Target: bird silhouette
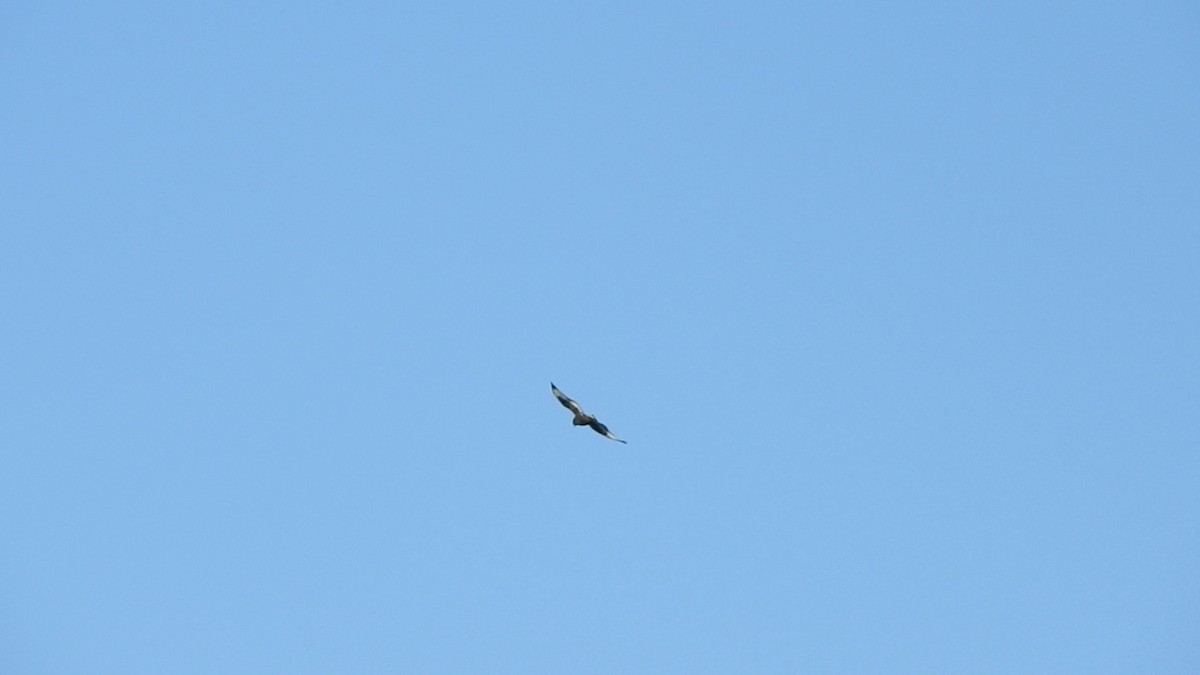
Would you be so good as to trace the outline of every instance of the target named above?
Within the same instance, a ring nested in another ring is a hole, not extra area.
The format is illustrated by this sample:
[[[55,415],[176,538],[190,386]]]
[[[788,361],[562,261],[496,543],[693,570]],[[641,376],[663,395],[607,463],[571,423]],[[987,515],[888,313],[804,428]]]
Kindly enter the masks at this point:
[[[584,412],[580,405],[576,402],[568,397],[551,382],[551,388],[554,395],[562,405],[573,412],[574,416],[572,424],[578,426],[588,426],[598,433],[614,441],[627,444],[627,442],[617,437],[611,433],[605,425],[598,421],[595,417]]]

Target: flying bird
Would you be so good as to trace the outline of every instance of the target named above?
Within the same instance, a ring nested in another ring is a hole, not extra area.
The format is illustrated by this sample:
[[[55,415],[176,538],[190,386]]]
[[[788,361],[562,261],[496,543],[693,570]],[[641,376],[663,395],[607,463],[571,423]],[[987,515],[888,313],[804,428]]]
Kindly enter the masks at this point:
[[[626,441],[620,439],[611,433],[605,425],[600,422],[593,416],[585,413],[579,404],[568,397],[551,382],[551,388],[554,395],[562,405],[573,412],[574,416],[572,424],[578,426],[588,426],[598,433],[614,441],[626,444]]]

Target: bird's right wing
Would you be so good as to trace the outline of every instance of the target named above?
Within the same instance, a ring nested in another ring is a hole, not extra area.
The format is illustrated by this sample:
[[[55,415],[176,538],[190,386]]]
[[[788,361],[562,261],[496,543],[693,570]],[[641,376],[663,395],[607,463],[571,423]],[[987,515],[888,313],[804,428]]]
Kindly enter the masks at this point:
[[[627,444],[627,442],[613,435],[604,424],[593,418],[589,424],[590,427],[595,431],[614,441],[621,442],[619,443]]]

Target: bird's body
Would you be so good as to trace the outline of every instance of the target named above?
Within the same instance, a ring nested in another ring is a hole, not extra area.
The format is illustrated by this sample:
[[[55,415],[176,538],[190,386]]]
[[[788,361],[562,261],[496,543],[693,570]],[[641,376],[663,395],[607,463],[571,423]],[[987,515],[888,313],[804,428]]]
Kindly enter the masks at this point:
[[[560,403],[574,414],[572,424],[576,426],[588,426],[598,433],[612,440],[625,444],[627,441],[622,440],[611,433],[605,425],[600,422],[592,415],[585,413],[579,404],[568,397],[551,382],[552,392]]]

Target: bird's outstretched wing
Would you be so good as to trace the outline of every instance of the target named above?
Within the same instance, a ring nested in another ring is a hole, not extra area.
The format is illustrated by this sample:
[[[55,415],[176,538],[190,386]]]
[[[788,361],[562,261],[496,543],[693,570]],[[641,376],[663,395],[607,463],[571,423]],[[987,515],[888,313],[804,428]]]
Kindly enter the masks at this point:
[[[614,441],[621,442],[619,443],[627,444],[627,442],[613,435],[604,424],[593,418],[589,424],[589,426],[595,431]]]
[[[586,415],[578,403],[568,397],[552,383],[551,384],[552,392],[561,404],[579,416]]]

